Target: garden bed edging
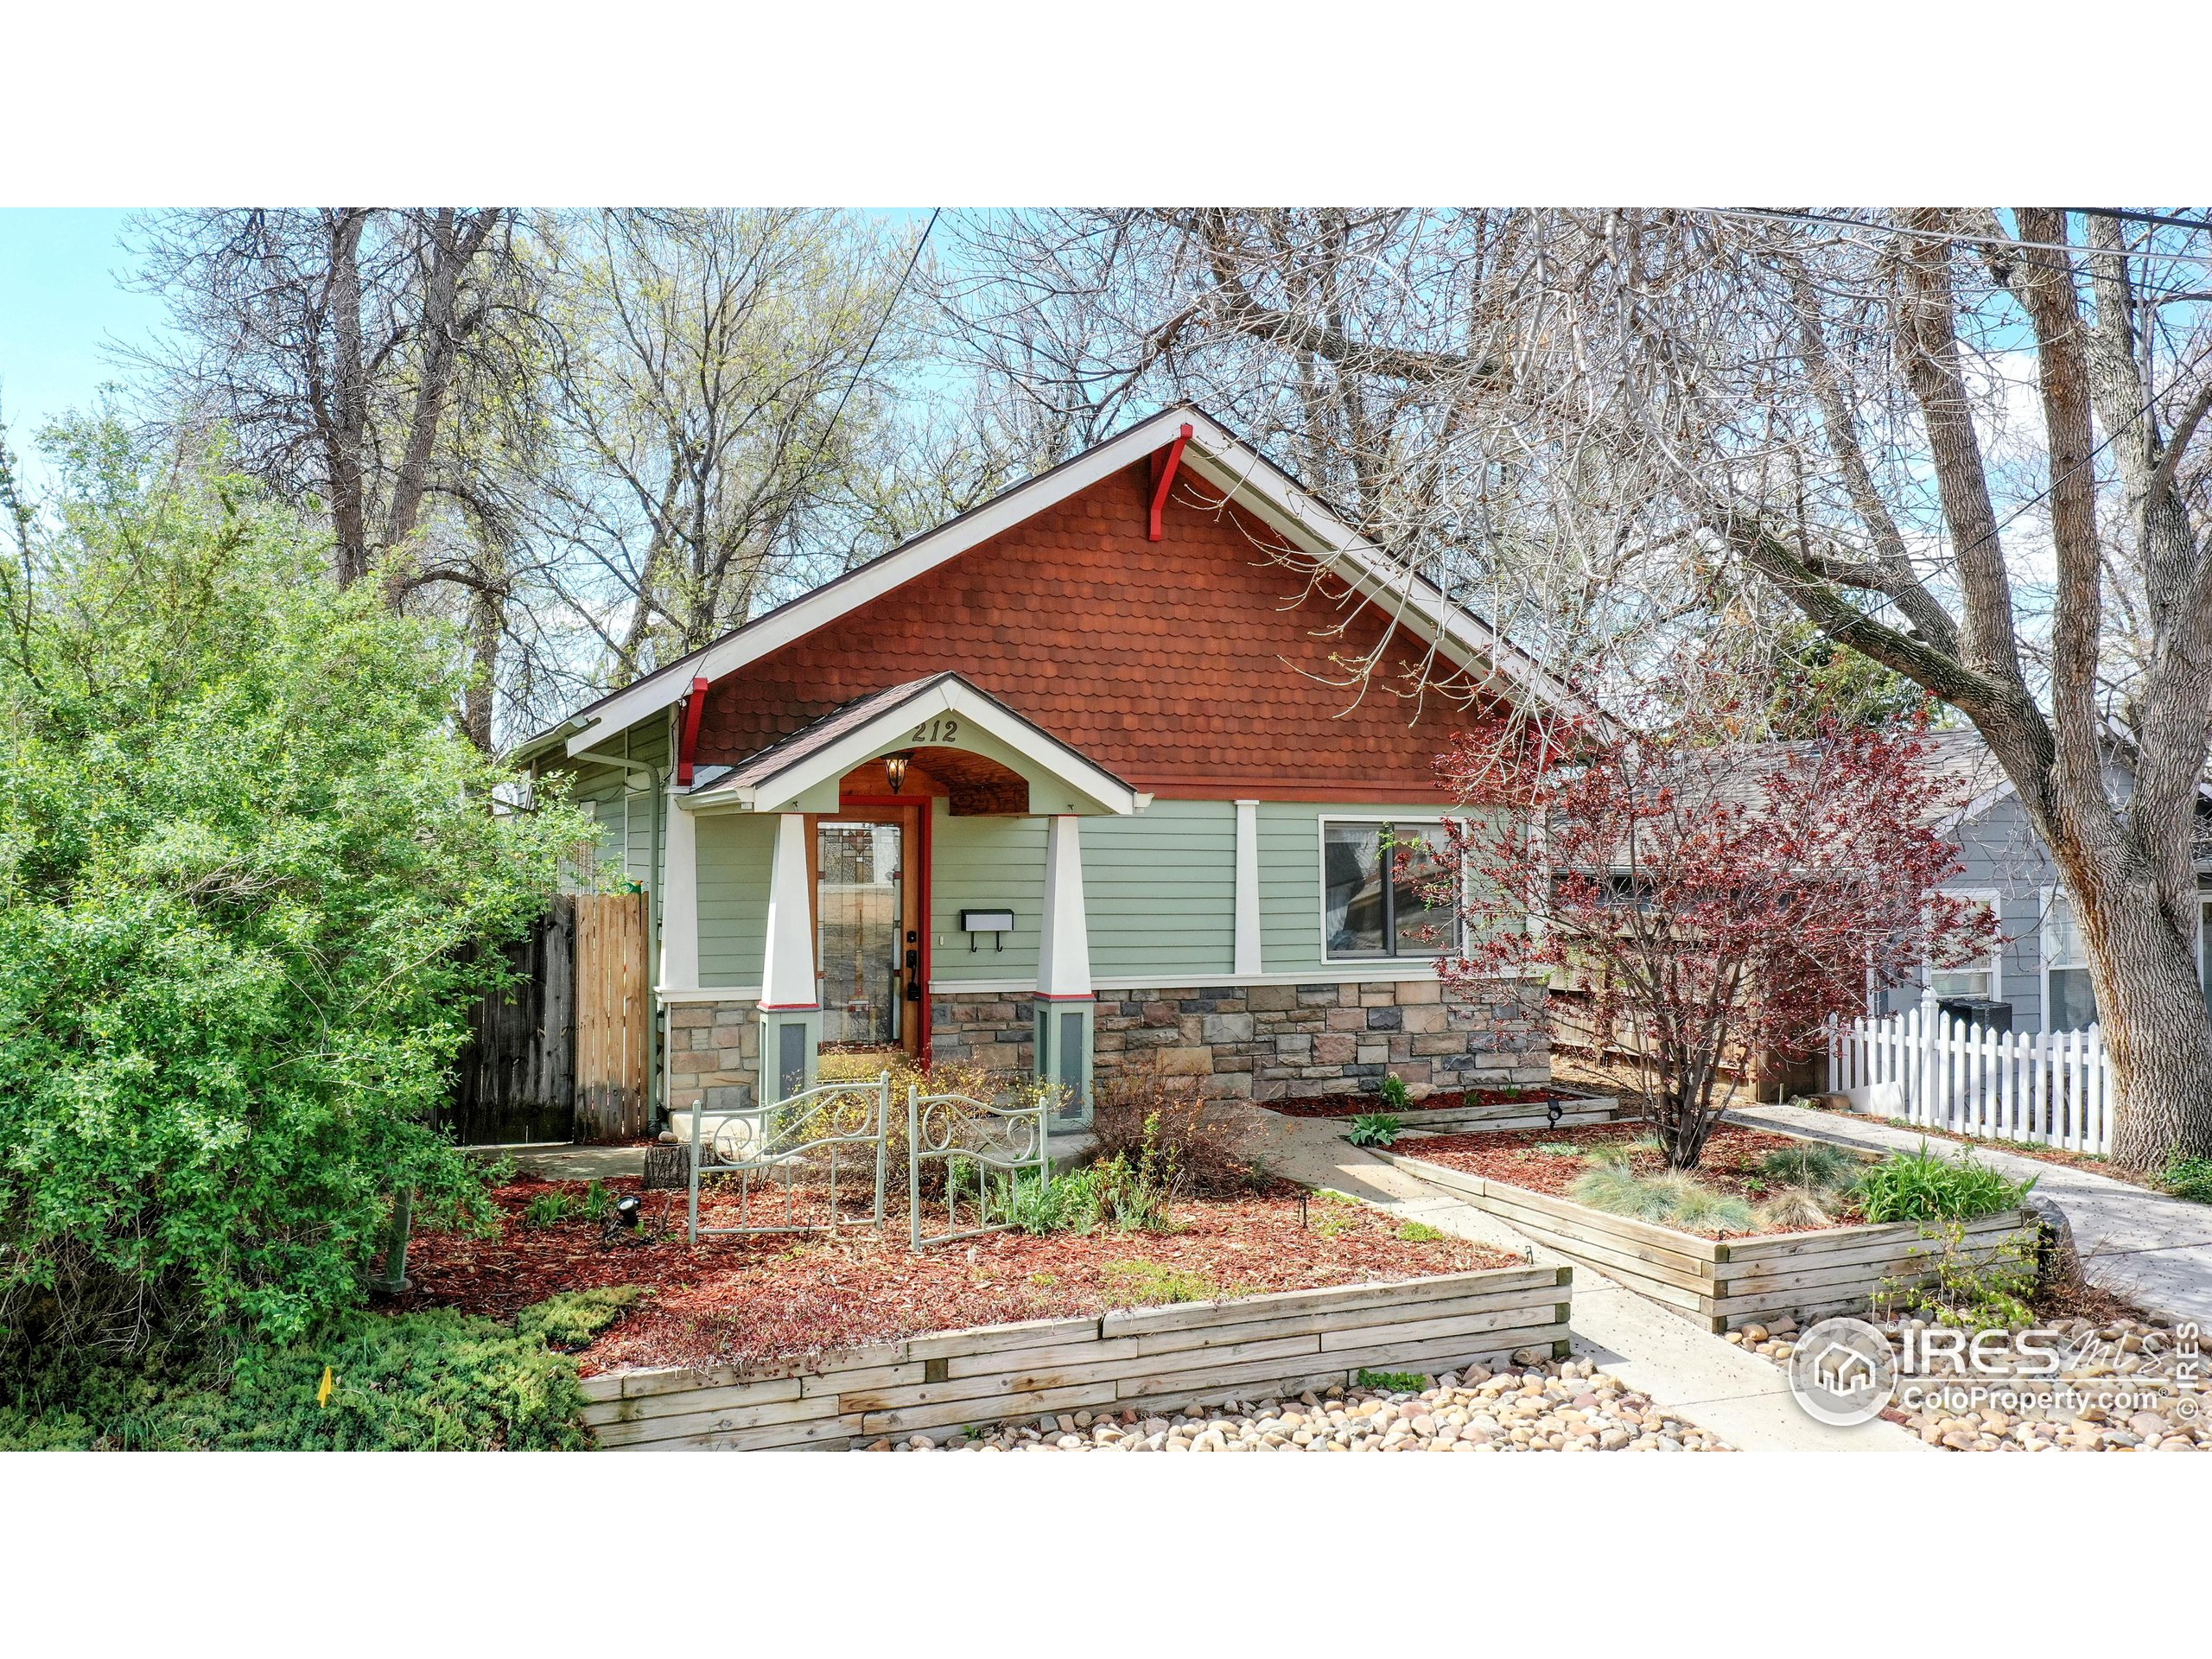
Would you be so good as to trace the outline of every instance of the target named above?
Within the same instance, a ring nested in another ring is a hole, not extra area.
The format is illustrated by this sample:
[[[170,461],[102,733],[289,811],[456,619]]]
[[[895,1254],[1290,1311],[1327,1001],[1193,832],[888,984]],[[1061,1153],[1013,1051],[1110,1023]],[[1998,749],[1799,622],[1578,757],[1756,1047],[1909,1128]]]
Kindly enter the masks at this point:
[[[1603,1272],[1649,1297],[1702,1321],[1716,1334],[1749,1321],[1790,1317],[1807,1322],[1830,1315],[1866,1313],[1884,1287],[1925,1281],[1938,1245],[1914,1222],[1865,1224],[1809,1231],[1713,1239],[1621,1216],[1399,1153],[1378,1154],[1408,1173],[1455,1193],[1564,1257]],[[2037,1243],[2040,1224],[2031,1211],[2021,1208],[1961,1224],[1969,1258],[1985,1261],[2013,1236]]]
[[[875,1437],[1152,1401],[1190,1400],[1227,1389],[1246,1395],[1351,1383],[1359,1370],[1417,1370],[1431,1376],[1537,1347],[1555,1359],[1567,1356],[1573,1269],[1545,1266],[1493,1268],[1431,1277],[1111,1311],[1100,1316],[969,1328],[744,1368],[634,1370],[584,1378],[585,1419],[601,1446],[612,1449],[840,1449]]]

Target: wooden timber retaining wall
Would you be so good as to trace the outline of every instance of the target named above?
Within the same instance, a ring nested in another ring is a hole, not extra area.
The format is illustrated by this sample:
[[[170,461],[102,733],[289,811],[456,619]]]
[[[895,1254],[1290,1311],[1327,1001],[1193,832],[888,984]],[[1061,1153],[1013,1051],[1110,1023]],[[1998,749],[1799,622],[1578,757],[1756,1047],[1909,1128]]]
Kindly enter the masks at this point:
[[[1721,1332],[1751,1320],[1864,1313],[1884,1287],[1926,1279],[1942,1244],[1924,1236],[1920,1223],[1895,1223],[1718,1240],[1632,1219],[1407,1155],[1386,1153],[1390,1161],[1419,1178],[1458,1194],[1560,1255],[1595,1268]],[[2010,1211],[1962,1224],[1968,1256],[1986,1260],[2006,1237],[2024,1235],[2031,1248],[2039,1239],[2039,1224],[2028,1211]]]
[[[1566,1356],[1572,1293],[1571,1268],[1514,1267],[1427,1278],[1109,1312],[1101,1317],[1035,1321],[951,1332],[741,1369],[631,1370],[585,1378],[586,1418],[602,1447],[644,1450],[839,1449],[881,1436],[1033,1417],[1046,1413],[1256,1395],[1350,1382],[1359,1369],[1442,1372],[1532,1347]]]
[[[1395,1113],[1403,1128],[1443,1134],[1586,1127],[1614,1122],[1623,1115],[1618,1096],[1554,1096],[1564,1109],[1555,1124],[1548,1115],[1549,1100],[1498,1103],[1486,1105],[1432,1109],[1416,1107]]]

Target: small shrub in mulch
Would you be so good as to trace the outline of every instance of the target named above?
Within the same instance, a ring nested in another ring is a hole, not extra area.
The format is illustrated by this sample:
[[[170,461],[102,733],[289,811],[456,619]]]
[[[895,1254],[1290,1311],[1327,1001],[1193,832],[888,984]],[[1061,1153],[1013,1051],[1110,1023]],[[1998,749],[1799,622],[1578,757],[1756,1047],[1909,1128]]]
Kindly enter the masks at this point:
[[[419,1236],[410,1253],[410,1305],[448,1307],[505,1319],[560,1293],[641,1286],[647,1294],[578,1356],[584,1372],[632,1367],[753,1363],[939,1331],[1041,1318],[1088,1316],[1115,1307],[1397,1279],[1517,1265],[1518,1258],[1449,1236],[1417,1232],[1351,1200],[1301,1199],[1298,1189],[1279,1182],[1227,1198],[1179,1192],[1168,1205],[1167,1230],[1007,1231],[911,1253],[902,1193],[882,1233],[848,1222],[836,1231],[705,1236],[695,1249],[684,1242],[683,1194],[648,1193],[642,1245],[602,1244],[602,1230],[580,1215],[548,1225],[525,1225],[524,1216],[552,1183],[518,1179],[493,1192],[499,1215],[489,1236],[437,1231]],[[827,1219],[825,1194],[804,1188],[792,1195],[791,1216],[802,1224]],[[703,1222],[735,1220],[737,1198],[728,1189],[702,1194]],[[614,1196],[639,1190],[637,1180],[607,1182]]]

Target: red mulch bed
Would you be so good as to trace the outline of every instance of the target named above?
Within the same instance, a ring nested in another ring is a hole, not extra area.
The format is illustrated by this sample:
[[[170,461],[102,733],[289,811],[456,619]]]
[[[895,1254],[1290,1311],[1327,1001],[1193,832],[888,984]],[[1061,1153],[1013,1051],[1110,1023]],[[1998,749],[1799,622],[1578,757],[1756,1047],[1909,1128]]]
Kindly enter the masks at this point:
[[[1648,1131],[1637,1123],[1457,1135],[1422,1135],[1401,1138],[1394,1148],[1397,1153],[1559,1198],[1570,1198],[1570,1186],[1592,1166],[1580,1156],[1538,1152],[1538,1145],[1571,1144],[1586,1150],[1634,1141]],[[1796,1136],[1723,1124],[1713,1129],[1694,1177],[1707,1186],[1758,1203],[1770,1191],[1758,1179],[1758,1166],[1769,1154],[1808,1144]],[[1637,1152],[1630,1163],[1636,1173],[1654,1176],[1666,1172],[1665,1160],[1656,1152]],[[1837,1215],[1834,1225],[1856,1224],[1857,1217],[1848,1211]],[[1769,1230],[1776,1233],[1820,1230],[1800,1227]]]
[[[1555,1098],[1572,1101],[1586,1097],[1573,1091],[1520,1086],[1507,1086],[1433,1093],[1410,1108],[1412,1112],[1513,1103],[1542,1103]],[[1373,1095],[1339,1096],[1256,1103],[1265,1109],[1294,1116],[1313,1118],[1344,1118],[1389,1109]]]
[[[1137,1300],[1110,1264],[1138,1262],[1199,1276],[1217,1291],[1243,1294],[1519,1265],[1519,1259],[1455,1238],[1417,1243],[1396,1237],[1399,1223],[1365,1207],[1312,1199],[1303,1227],[1297,1189],[1284,1185],[1250,1197],[1178,1200],[1173,1233],[995,1234],[911,1254],[902,1193],[880,1236],[871,1229],[702,1238],[696,1249],[684,1243],[684,1193],[644,1193],[651,1242],[640,1247],[602,1247],[600,1225],[579,1219],[533,1229],[520,1219],[531,1198],[558,1185],[582,1198],[585,1184],[518,1179],[494,1193],[505,1216],[496,1240],[443,1232],[421,1235],[410,1249],[408,1306],[448,1306],[503,1319],[561,1290],[640,1284],[654,1293],[579,1357],[586,1373],[632,1367],[746,1363],[972,1325],[1096,1313]],[[702,1222],[736,1218],[734,1198],[702,1197]],[[605,1182],[614,1196],[640,1191],[635,1179]],[[824,1206],[812,1197],[798,1213],[818,1218]]]

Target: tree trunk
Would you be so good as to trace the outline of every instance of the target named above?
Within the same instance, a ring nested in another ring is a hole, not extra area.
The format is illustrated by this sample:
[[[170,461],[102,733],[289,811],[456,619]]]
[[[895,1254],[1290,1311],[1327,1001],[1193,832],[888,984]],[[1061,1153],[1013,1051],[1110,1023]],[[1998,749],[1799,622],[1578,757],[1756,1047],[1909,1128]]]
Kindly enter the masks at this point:
[[[480,751],[487,754],[493,752],[494,709],[498,661],[504,634],[506,601],[502,594],[486,587],[472,589],[469,627],[472,662],[471,675],[464,698],[464,734]]]
[[[334,575],[338,586],[347,587],[365,575],[368,568],[367,486],[365,457],[368,399],[362,337],[362,293],[358,251],[368,215],[365,209],[338,209],[330,221],[329,315],[336,340],[333,406],[323,434],[334,534]]]
[[[2212,1157],[2212,1027],[2190,939],[2178,934],[2147,883],[2069,884],[2104,887],[2074,900],[2082,929],[2104,1042],[2112,1058],[2115,1092],[2112,1160],[2125,1169],[2156,1173],[2171,1155]]]

